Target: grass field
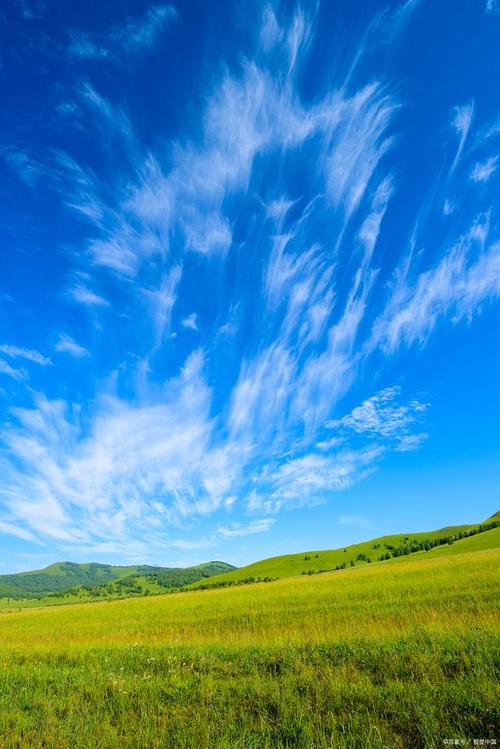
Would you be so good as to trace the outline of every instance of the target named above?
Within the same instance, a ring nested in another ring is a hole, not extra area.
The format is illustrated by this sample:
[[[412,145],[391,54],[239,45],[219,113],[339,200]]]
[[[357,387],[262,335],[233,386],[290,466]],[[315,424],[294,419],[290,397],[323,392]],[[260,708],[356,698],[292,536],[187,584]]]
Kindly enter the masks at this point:
[[[498,622],[500,550],[491,548],[497,529],[483,534],[483,548],[465,551],[478,535],[447,548],[321,575],[299,576],[270,583],[155,597],[3,613],[0,617],[0,747],[10,749],[121,748],[138,749],[182,747],[250,748],[434,749],[451,739],[491,739],[498,736],[500,695],[498,685],[499,650]]]

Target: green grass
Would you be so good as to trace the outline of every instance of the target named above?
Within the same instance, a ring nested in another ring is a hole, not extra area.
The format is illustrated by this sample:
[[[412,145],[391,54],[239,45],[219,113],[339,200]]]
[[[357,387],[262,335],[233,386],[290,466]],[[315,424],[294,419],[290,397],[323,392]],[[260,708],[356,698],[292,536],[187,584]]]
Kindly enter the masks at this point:
[[[77,749],[85,747],[100,749],[213,748],[218,749],[328,749],[438,749],[445,739],[493,738],[499,723],[498,655],[499,549],[487,549],[443,555],[444,549],[316,576],[297,576],[271,583],[130,600],[3,613],[0,617],[0,736],[2,749]],[[470,546],[479,536],[459,542]]]

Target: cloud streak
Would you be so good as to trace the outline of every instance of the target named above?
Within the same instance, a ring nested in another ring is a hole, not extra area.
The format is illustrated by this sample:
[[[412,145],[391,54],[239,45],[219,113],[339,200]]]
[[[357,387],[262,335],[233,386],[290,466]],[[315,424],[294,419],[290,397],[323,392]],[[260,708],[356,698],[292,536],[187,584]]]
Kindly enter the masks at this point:
[[[0,344],[0,353],[15,359],[19,358],[44,366],[50,365],[52,363],[49,357],[46,357],[36,350],[24,348],[9,344]]]
[[[126,55],[150,52],[157,45],[161,35],[171,24],[176,19],[176,11],[171,5],[161,4],[150,7],[143,16],[128,19],[122,23],[115,26],[107,32],[95,33],[91,34],[81,31],[72,31],[68,49],[69,55],[76,58],[94,60],[113,60]]]

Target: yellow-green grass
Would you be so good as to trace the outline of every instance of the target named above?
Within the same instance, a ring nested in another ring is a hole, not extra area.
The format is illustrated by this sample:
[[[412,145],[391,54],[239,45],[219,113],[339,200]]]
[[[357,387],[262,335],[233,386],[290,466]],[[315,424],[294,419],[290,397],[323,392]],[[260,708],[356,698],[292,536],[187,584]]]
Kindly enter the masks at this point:
[[[494,738],[499,719],[498,660],[499,549],[441,556],[421,554],[318,576],[286,578],[272,583],[138,599],[4,613],[0,618],[0,746],[10,749],[121,748],[146,749],[180,747],[228,749],[332,748],[347,749],[436,749],[447,739]]]

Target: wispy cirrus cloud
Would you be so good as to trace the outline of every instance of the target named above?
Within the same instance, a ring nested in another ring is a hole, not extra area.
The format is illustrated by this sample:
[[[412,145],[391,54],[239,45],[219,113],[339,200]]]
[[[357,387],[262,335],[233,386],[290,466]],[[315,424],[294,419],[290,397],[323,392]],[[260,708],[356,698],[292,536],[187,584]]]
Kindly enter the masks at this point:
[[[226,538],[242,537],[268,531],[275,522],[273,518],[264,518],[245,525],[238,523],[227,526],[219,526],[216,531],[221,535]]]
[[[170,326],[173,309],[177,299],[177,288],[182,276],[182,269],[179,265],[175,265],[164,275],[160,283],[159,287],[151,289],[143,289],[142,292],[150,308],[155,331],[155,346],[160,346]]]
[[[62,332],[55,346],[55,350],[60,353],[66,353],[73,357],[78,359],[90,356],[89,350],[76,342],[72,337]]]
[[[103,297],[86,287],[77,285],[71,289],[70,294],[75,301],[89,307],[108,307],[110,303]]]
[[[145,533],[156,528],[155,519],[180,518],[195,512],[209,511],[212,502],[215,507],[220,499],[214,492],[200,493],[198,486],[212,486],[220,461],[208,450],[211,428],[208,412],[209,392],[201,377],[202,357],[192,356],[178,379],[170,383],[162,402],[132,406],[112,397],[102,400],[86,436],[79,409],[60,401],[51,401],[39,396],[35,409],[13,409],[15,422],[3,429],[2,440],[12,458],[1,458],[5,482],[0,490],[3,505],[18,523],[35,533],[62,541],[83,542],[127,538],[141,515]]]
[[[387,352],[395,351],[401,344],[424,343],[440,319],[448,315],[454,323],[464,319],[469,319],[480,310],[482,304],[495,299],[500,295],[500,245],[496,242],[488,243],[488,216],[483,216],[474,222],[468,230],[444,256],[435,267],[420,273],[414,284],[408,283],[403,272],[398,275],[391,296],[384,312],[374,323],[370,346],[379,345]]]
[[[357,449],[346,447],[328,454],[320,454],[312,452],[285,461],[278,465],[266,467],[260,477],[260,487],[251,492],[247,500],[247,507],[249,512],[275,514],[285,509],[292,509],[324,503],[335,492],[344,491],[365,478],[374,471],[384,452],[383,447],[373,444]]]
[[[15,359],[20,358],[44,366],[50,365],[52,363],[50,358],[33,349],[30,349],[9,344],[0,344],[0,353]]]
[[[242,538],[247,536],[266,532],[270,530],[275,522],[274,518],[266,517],[246,524],[238,523],[233,523],[227,526],[219,525],[214,533],[207,537],[200,538],[195,540],[179,539],[175,539],[169,542],[172,547],[188,550],[211,548],[234,538]]]
[[[130,18],[104,32],[88,33],[77,30],[71,32],[68,52],[71,57],[94,60],[116,59],[127,54],[145,53],[152,50],[158,42],[162,34],[178,16],[172,5],[160,4],[151,7],[141,16]]]
[[[497,157],[489,157],[484,161],[476,163],[471,172],[471,181],[478,183],[483,183],[488,181],[495,171],[497,166]]]
[[[16,0],[15,5],[25,20],[30,21],[38,19],[42,17],[47,9],[47,4],[45,0]]]
[[[11,146],[0,148],[0,155],[3,159],[14,171],[22,182],[29,188],[33,188],[48,172],[47,167],[37,159],[32,156],[28,150]]]
[[[402,452],[415,449],[427,438],[427,434],[418,430],[429,404],[416,400],[401,404],[401,387],[395,386],[383,390],[369,398],[340,419],[325,422],[323,429],[324,440],[305,450],[301,454],[268,462],[257,479],[255,491],[248,497],[248,507],[253,512],[275,513],[284,508],[298,507],[325,501],[331,493],[348,489],[372,473],[389,451]]]
[[[428,407],[427,403],[415,400],[403,405],[395,400],[401,393],[401,387],[395,386],[383,390],[366,400],[341,419],[330,421],[326,423],[327,428],[341,431],[345,430],[357,434],[365,434],[371,437],[395,441],[395,449],[400,449],[408,450],[413,443],[416,447],[428,435],[411,433]]]
[[[470,101],[469,103],[459,106],[454,109],[452,120],[452,125],[456,132],[459,138],[457,151],[450,170],[453,172],[459,162],[463,152],[472,123],[474,112],[474,101]]]
[[[327,423],[327,428],[346,428],[357,433],[367,433],[384,437],[400,436],[415,419],[415,414],[419,414],[426,410],[427,405],[418,401],[412,401],[407,405],[394,404],[394,399],[401,393],[401,389],[398,385],[383,390],[365,401],[350,413],[337,421],[331,421]]]
[[[20,527],[14,523],[3,520],[0,517],[0,532],[4,533],[11,536],[14,536],[23,540],[36,543],[38,542],[36,536],[26,529],[27,528]]]
[[[25,380],[26,376],[25,372],[21,369],[14,367],[6,361],[0,358],[0,373],[11,378],[15,380]]]

